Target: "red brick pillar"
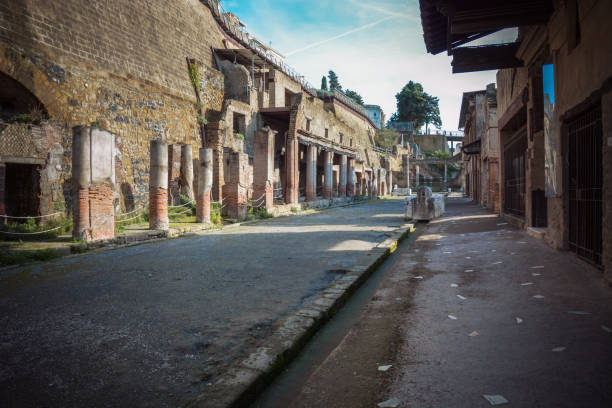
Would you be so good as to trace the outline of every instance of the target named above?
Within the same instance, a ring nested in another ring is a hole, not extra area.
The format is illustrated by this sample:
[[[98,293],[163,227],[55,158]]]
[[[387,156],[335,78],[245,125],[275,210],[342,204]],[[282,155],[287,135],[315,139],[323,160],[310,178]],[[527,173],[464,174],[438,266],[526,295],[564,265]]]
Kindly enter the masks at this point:
[[[347,177],[347,156],[341,154],[340,157],[339,173],[340,173],[339,177],[340,177],[338,188],[338,197],[346,197]]]
[[[221,202],[223,197],[224,174],[223,141],[225,129],[225,124],[224,120],[219,122],[210,122],[206,125],[206,129],[208,141],[208,145],[213,151],[213,173],[212,196],[212,200]]]
[[[181,145],[168,145],[168,187],[169,205],[180,205],[180,186],[181,164]]]
[[[196,194],[196,222],[206,224],[210,223],[211,194],[213,177],[213,149],[203,148],[199,152],[200,162],[199,160]]]
[[[6,219],[1,215],[6,215],[5,199],[6,179],[6,163],[0,163],[0,226],[4,225]]]
[[[274,177],[274,158],[275,140],[277,132],[267,127],[255,132],[253,166],[253,196],[254,204],[259,208],[271,209],[273,207],[274,195],[274,187],[273,183]]]
[[[114,216],[113,195],[114,175],[113,166],[114,144],[114,135],[96,128],[84,127],[75,127],[73,131],[72,158],[72,175],[75,188],[75,198],[73,206],[73,237],[87,240],[99,240],[110,239],[114,237]]]
[[[389,169],[387,169],[387,184],[386,182],[387,188],[387,194],[391,194],[393,191],[393,180],[392,171],[389,167]]]
[[[307,154],[306,159],[307,163],[306,178],[306,201],[316,201],[317,197],[316,186],[317,155],[317,146],[308,145],[307,148]]]
[[[287,138],[286,155],[285,155],[287,175],[286,176],[286,188],[285,199],[287,204],[296,204],[299,200],[299,155],[299,143],[297,137],[290,134]]]
[[[355,194],[355,182],[356,180],[355,175],[354,162],[354,158],[348,158],[347,161],[347,183],[346,192],[348,197],[353,197]]]
[[[153,140],[150,146],[150,169],[149,192],[149,228],[155,230],[168,230],[169,226],[168,211],[168,167],[167,142]]]
[[[334,153],[330,151],[324,151],[324,199],[331,200],[333,197],[333,157]]]
[[[361,178],[362,173],[360,172],[354,172],[355,176],[355,191],[354,196],[356,197],[360,197],[361,195],[361,188],[362,190],[361,183],[362,183]]]
[[[230,218],[238,220],[245,220],[247,213],[248,172],[249,163],[247,154],[232,151],[229,155],[230,162],[228,168],[229,174],[225,174],[225,184],[223,187],[223,203],[225,207],[223,210],[223,214]]]

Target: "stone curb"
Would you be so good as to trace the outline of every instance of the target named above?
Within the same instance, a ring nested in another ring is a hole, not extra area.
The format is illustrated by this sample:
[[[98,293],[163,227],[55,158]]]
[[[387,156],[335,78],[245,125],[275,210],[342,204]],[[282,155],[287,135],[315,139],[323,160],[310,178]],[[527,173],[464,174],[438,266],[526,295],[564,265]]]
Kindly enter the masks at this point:
[[[414,229],[414,224],[404,224],[404,226],[392,232],[389,237],[369,251],[376,258],[370,265],[356,266],[350,269],[346,275],[338,279],[321,293],[311,304],[283,319],[270,337],[254,352],[247,358],[233,366],[224,374],[205,392],[199,395],[196,399],[184,406],[185,408],[206,407],[242,407],[249,406],[259,393],[300,351],[321,326],[329,320],[343,305],[346,301],[369,277],[380,265]]]

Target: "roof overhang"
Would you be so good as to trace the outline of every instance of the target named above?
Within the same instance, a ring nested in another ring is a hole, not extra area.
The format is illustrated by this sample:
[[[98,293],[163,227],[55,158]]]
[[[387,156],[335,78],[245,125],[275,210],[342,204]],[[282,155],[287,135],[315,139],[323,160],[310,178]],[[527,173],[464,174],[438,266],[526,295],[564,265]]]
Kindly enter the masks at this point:
[[[315,135],[301,129],[297,129],[297,134],[299,142],[305,145],[315,146],[320,148],[324,150],[333,152],[337,154],[345,155],[351,158],[358,158],[357,150],[354,148],[344,146],[334,142],[327,138],[320,136]]]
[[[269,117],[276,119],[284,119],[289,120],[292,107],[274,107],[272,108],[263,108],[259,109],[259,113],[264,116]]]
[[[502,0],[419,0],[421,13],[421,18],[426,48],[429,53],[436,54],[445,51],[451,56],[461,49],[460,46],[505,28],[545,24],[553,12],[552,0],[516,0],[512,1]],[[454,66],[454,72],[467,72],[471,69],[476,70],[504,68],[509,64],[516,64],[516,60],[508,61],[507,53],[512,47],[508,47],[503,51],[491,49],[486,51],[486,58],[478,65],[471,67],[467,64],[462,63],[463,57],[459,58]],[[475,51],[466,51],[468,54]],[[477,52],[482,55],[482,50]]]
[[[258,54],[246,48],[236,49],[215,48],[214,51],[217,56],[227,60],[234,61],[242,65],[250,66],[253,64],[258,68],[262,68],[266,66],[267,62],[267,67],[271,67],[271,64],[268,62]]]
[[[453,50],[452,73],[461,73],[488,70],[519,67],[524,63],[515,56],[520,44],[516,42],[514,43],[487,46],[469,47],[461,47]]]
[[[477,140],[467,145],[463,145],[462,148],[462,152],[467,155],[469,155],[480,154],[481,150],[481,141],[482,140],[478,139]]]

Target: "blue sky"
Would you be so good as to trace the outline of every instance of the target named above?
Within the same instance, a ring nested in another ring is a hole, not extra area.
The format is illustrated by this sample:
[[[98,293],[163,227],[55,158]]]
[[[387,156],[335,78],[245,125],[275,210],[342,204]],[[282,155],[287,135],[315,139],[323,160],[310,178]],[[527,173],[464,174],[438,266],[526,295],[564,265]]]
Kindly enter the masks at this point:
[[[388,118],[395,110],[395,95],[410,80],[420,82],[427,92],[440,98],[440,107],[444,130],[456,130],[462,93],[485,88],[488,83],[495,82],[495,71],[452,75],[451,71],[450,58],[444,53],[435,56],[426,53],[422,35],[418,0],[344,0],[340,1],[318,0],[226,0],[221,2],[226,10],[234,13],[245,23],[249,32],[267,45],[272,41],[272,47],[286,56],[286,62],[318,88],[322,77],[331,68],[338,74],[342,87],[356,91],[362,95],[366,103],[380,105]],[[515,35],[511,33],[504,37]]]

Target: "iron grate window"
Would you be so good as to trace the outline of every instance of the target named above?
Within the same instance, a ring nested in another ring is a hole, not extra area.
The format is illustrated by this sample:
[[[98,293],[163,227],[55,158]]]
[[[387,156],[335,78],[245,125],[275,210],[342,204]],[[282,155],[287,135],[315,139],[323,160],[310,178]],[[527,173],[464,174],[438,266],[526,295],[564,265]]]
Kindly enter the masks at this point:
[[[569,167],[568,172],[569,218],[569,234],[568,245],[570,250],[577,253],[581,257],[596,264],[601,264],[602,244],[602,211],[603,207],[602,196],[603,175],[602,158],[602,145],[603,141],[601,115],[601,106],[598,105],[566,123],[567,127]]]
[[[525,170],[527,142],[526,133],[524,128],[511,139],[504,147],[504,212],[521,217],[525,217]]]

